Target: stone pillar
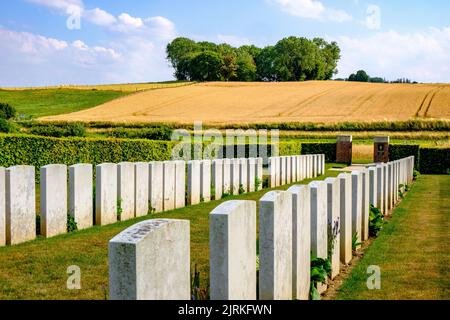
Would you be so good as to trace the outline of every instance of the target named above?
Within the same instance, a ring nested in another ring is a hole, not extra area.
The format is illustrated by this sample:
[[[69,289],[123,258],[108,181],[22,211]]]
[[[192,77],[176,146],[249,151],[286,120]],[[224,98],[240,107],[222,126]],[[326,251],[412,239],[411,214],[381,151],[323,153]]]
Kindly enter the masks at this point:
[[[386,214],[390,213],[389,212],[388,205],[388,168],[387,164],[383,164],[383,189],[383,207],[382,212]]]
[[[93,166],[90,164],[77,164],[69,167],[69,212],[77,224],[78,230],[81,230],[92,227],[94,218],[93,209]]]
[[[210,284],[211,300],[256,300],[256,202],[252,201],[230,201],[223,203],[212,211],[210,215]]]
[[[219,200],[222,198],[223,192],[223,176],[224,160],[222,159],[216,159],[212,161],[212,183],[214,190],[214,195],[213,195],[215,200]]]
[[[318,169],[318,165],[317,156],[315,155],[310,156],[312,157],[312,176],[313,178],[317,177],[318,172],[317,167]]]
[[[139,217],[146,216],[149,212],[149,167],[148,163],[143,162],[134,163],[135,188],[135,199],[134,201],[135,205],[135,209],[134,216]]]
[[[292,291],[294,300],[309,300],[310,282],[310,263],[311,259],[310,252],[311,248],[310,246],[311,232],[310,228],[311,224],[310,199],[310,191],[307,185],[297,185],[288,189],[288,192],[292,193],[292,242],[293,246],[292,261]]]
[[[290,192],[278,191],[271,191],[265,195],[260,199],[259,214],[259,245],[260,261],[259,284],[259,300],[292,300],[292,200],[292,196]]]
[[[354,171],[351,175],[352,175],[352,236],[357,234],[357,241],[362,243],[362,173],[358,171]]]
[[[150,162],[149,167],[149,197],[151,206],[153,211],[157,213],[164,211],[163,206],[163,162]]]
[[[352,136],[350,135],[341,135],[337,137],[336,150],[336,162],[339,163],[351,164],[352,162]]]
[[[287,161],[286,157],[282,156],[284,157],[280,157],[280,174],[281,178],[280,185],[282,186],[286,184],[287,180],[287,174],[286,170],[287,166]]]
[[[40,177],[41,181],[40,188],[40,208],[41,218],[40,223],[41,233],[44,237],[49,238],[61,234],[67,233],[67,166],[55,164],[41,167],[40,172]]]
[[[390,138],[388,137],[375,137],[374,140],[374,162],[377,163],[385,163],[389,162],[389,148]]]
[[[16,166],[6,169],[5,173],[6,223],[6,243],[9,245],[14,245],[36,239],[36,227],[35,174],[35,168],[31,166]]]
[[[286,164],[286,184],[291,184],[292,180],[292,158],[290,156],[286,156],[285,158]]]
[[[281,174],[282,168],[281,157],[275,157],[276,171],[275,169],[276,175],[276,185],[277,187],[282,185],[282,178]]]
[[[263,158],[257,158],[256,161],[257,161],[256,168],[256,175],[259,181],[259,185],[257,186],[256,187],[256,191],[262,190],[263,186]]]
[[[188,161],[188,204],[191,205],[196,205],[200,203],[200,194],[201,168],[201,164],[199,160]]]
[[[314,178],[313,161],[313,155],[308,155],[308,178],[310,179]]]
[[[242,159],[239,159],[239,187],[241,190],[241,187],[245,194],[246,193],[248,192],[248,182],[249,184],[248,177],[248,159],[244,158],[240,158]]]
[[[231,159],[231,194],[234,195],[239,195],[240,174],[240,159]]]
[[[230,195],[232,194],[231,187],[231,160],[229,159],[223,159],[223,193],[226,194]]]
[[[387,165],[388,175],[388,209],[391,210],[392,210],[394,201],[393,200],[393,165],[390,161]]]
[[[327,251],[332,252],[331,257],[331,265],[332,269],[331,278],[333,279],[339,274],[340,270],[340,183],[338,179],[334,178],[327,178],[325,182],[327,186],[327,223],[328,231],[327,235],[328,239],[327,243],[329,247]]]
[[[6,211],[5,180],[5,169],[4,167],[0,167],[0,247],[5,246],[6,244]]]
[[[337,178],[339,182],[340,188],[340,253],[340,259],[343,264],[349,264],[352,259],[352,210],[351,206],[352,202],[352,180],[350,174],[340,174]]]
[[[118,208],[118,193],[117,195],[118,187],[117,188],[118,183],[117,164],[105,163],[96,166],[96,198],[95,221],[96,225],[108,225],[117,222]]]
[[[163,207],[164,211],[172,211],[175,207],[175,161],[164,161],[163,164]]]
[[[201,163],[201,183],[200,187],[201,191],[201,197],[203,200],[203,202],[207,202],[211,201],[211,160],[202,160]]]
[[[190,300],[190,240],[189,221],[160,219],[162,220],[149,220],[133,225],[109,241],[109,288],[111,300]]]
[[[117,184],[118,190],[118,207],[120,204],[121,213],[119,217],[121,221],[124,221],[132,219],[135,217],[135,164],[128,162],[118,163],[118,180]]]
[[[375,167],[370,167],[369,170],[369,204],[375,206],[373,207],[377,207],[377,168]]]
[[[247,161],[247,179],[248,185],[247,192],[254,192],[256,189],[256,177],[257,163],[257,159],[255,158],[249,158]]]
[[[181,161],[174,161],[175,165],[175,209],[177,209],[182,208],[186,206],[186,163],[187,162],[179,160]]]
[[[365,241],[369,239],[369,235],[370,207],[370,201],[369,197],[370,187],[370,183],[369,170],[365,169],[361,171],[362,175],[362,200],[361,205],[362,215],[362,240]]]
[[[385,213],[383,210],[384,194],[383,189],[383,167],[382,165],[378,165],[376,166],[377,188],[377,203],[376,207],[379,209],[384,213]]]
[[[302,180],[302,169],[303,171],[302,165],[301,156],[296,156],[295,158],[297,170],[296,168],[296,181],[299,182]]]

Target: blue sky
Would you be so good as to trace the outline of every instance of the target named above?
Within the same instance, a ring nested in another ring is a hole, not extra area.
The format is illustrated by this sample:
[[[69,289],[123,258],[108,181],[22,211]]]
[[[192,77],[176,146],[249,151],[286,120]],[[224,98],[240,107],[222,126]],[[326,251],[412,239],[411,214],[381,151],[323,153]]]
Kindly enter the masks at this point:
[[[392,80],[403,77],[423,82],[450,82],[450,1],[388,0],[237,0],[217,1],[195,0],[188,1],[176,0],[12,0],[0,2],[0,86],[25,86],[67,84],[87,84],[171,80],[173,71],[165,59],[165,45],[178,35],[220,43],[226,42],[236,46],[252,43],[261,46],[273,44],[281,38],[289,36],[322,37],[330,41],[337,41],[342,50],[342,58],[339,64],[339,77],[347,77],[350,73],[362,68],[373,76],[380,76]]]

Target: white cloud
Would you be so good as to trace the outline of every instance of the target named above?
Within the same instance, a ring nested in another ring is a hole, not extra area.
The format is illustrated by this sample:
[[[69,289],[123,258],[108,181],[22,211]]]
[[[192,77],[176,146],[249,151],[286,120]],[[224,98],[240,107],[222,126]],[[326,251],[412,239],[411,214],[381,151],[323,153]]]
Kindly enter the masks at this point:
[[[450,82],[450,28],[431,28],[420,32],[410,33],[400,33],[392,30],[387,32],[378,32],[367,38],[355,38],[343,36],[336,39],[342,51],[342,58],[338,66],[339,72],[338,77],[347,77],[352,73],[360,69],[364,69],[372,76],[380,76],[392,80],[402,77],[406,77],[419,82]]]
[[[342,22],[352,20],[352,16],[344,10],[339,10],[331,8],[326,7],[321,1],[317,0],[270,0],[268,1],[278,6],[282,11],[294,16],[305,18],[315,19],[325,21],[325,20],[329,21]]]
[[[72,46],[78,49],[83,51],[87,51],[89,48],[84,42],[80,40],[77,40],[72,43]]]
[[[82,0],[26,0],[29,2],[34,3],[40,5],[46,6],[50,8],[61,10],[65,12],[68,9],[72,6],[77,6],[75,7],[83,8],[84,7],[83,2]]]
[[[107,12],[99,8],[96,8],[91,10],[87,10],[84,15],[86,19],[93,23],[97,25],[104,26],[110,26],[116,23],[118,21],[117,20],[114,16]]]
[[[131,16],[127,13],[122,13],[118,18],[122,25],[133,27],[135,28],[139,28],[143,26],[143,20],[140,18],[133,17]]]
[[[154,16],[156,17],[152,17],[145,19],[145,23],[147,24],[150,29],[150,32],[155,36],[161,39],[168,40],[174,39],[177,35],[175,24],[173,22],[166,18],[161,16]]]

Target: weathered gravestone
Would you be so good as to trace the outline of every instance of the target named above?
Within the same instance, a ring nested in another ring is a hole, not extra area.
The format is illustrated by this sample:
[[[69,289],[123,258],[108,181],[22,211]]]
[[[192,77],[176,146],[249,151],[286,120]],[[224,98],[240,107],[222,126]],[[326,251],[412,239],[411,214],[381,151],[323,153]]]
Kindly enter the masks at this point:
[[[81,230],[92,227],[94,218],[93,197],[93,166],[90,164],[77,164],[69,167],[69,212],[77,224],[78,230]]]
[[[117,164],[105,163],[96,166],[96,206],[95,219],[96,225],[108,225],[117,222],[118,208],[118,193],[117,180],[118,176],[117,171]]]

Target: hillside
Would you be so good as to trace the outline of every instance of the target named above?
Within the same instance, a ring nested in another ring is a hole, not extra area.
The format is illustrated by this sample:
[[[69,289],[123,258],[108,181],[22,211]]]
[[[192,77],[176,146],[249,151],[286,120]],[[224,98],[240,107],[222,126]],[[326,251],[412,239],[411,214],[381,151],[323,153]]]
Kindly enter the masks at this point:
[[[159,90],[146,91],[108,102],[93,108],[69,114],[42,118],[46,120],[136,122],[166,122],[189,123],[200,121],[207,123],[237,123],[324,122],[402,120],[417,118],[433,118],[450,119],[450,84],[380,84],[328,81],[312,81],[311,82],[277,83],[205,83],[182,87]]]

